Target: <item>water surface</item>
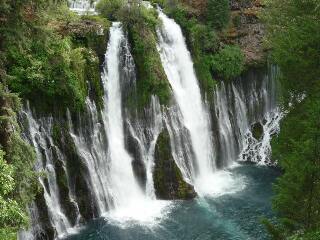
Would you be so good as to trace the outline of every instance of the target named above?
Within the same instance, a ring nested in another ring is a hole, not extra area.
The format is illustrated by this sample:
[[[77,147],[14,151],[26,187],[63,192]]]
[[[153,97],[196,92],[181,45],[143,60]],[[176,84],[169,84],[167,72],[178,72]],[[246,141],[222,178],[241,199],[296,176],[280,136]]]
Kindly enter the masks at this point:
[[[198,198],[193,201],[174,201],[170,206],[169,212],[164,213],[165,217],[154,224],[143,224],[136,222],[117,223],[109,219],[98,219],[91,222],[76,235],[68,237],[67,240],[210,240],[237,240],[258,239],[260,240],[269,239],[264,227],[260,223],[261,217],[273,217],[271,209],[272,184],[280,174],[275,168],[259,167],[252,165],[243,165],[230,170],[239,187],[240,191],[213,197]]]

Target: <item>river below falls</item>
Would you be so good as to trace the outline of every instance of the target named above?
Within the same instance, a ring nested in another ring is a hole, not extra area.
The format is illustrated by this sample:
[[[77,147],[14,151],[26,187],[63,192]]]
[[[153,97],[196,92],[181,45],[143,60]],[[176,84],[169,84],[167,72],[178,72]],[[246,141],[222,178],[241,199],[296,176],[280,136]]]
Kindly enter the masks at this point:
[[[273,168],[251,165],[240,165],[231,169],[230,173],[234,181],[230,191],[210,196],[198,198],[192,201],[173,201],[169,203],[169,209],[164,210],[162,218],[157,220],[155,224],[143,224],[134,221],[130,222],[115,222],[107,218],[103,218],[95,220],[89,223],[76,234],[68,237],[66,240],[210,240],[249,240],[247,239],[260,240],[269,239],[265,229],[261,223],[261,218],[265,217],[272,218],[273,214],[271,209],[272,189],[272,185],[280,174],[279,170]]]

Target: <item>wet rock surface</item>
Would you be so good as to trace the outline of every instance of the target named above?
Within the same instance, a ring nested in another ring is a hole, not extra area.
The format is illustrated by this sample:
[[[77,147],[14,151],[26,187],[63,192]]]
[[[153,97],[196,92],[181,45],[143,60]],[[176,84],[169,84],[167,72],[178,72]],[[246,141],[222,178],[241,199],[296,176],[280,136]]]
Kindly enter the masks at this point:
[[[177,199],[181,199],[185,200],[192,199],[196,197],[196,193],[193,187],[189,184],[185,182],[180,171],[175,162],[172,156],[171,151],[170,144],[169,135],[167,131],[163,131],[160,135],[158,139],[155,151],[155,158],[154,181],[155,189],[157,198],[165,200]]]
[[[239,45],[245,55],[246,64],[250,66],[253,65],[259,65],[264,63],[267,49],[263,45],[263,41],[265,33],[265,27],[259,18],[259,13],[263,7],[261,1],[257,0],[230,0],[231,16],[231,22],[230,26],[227,31],[227,42]]]

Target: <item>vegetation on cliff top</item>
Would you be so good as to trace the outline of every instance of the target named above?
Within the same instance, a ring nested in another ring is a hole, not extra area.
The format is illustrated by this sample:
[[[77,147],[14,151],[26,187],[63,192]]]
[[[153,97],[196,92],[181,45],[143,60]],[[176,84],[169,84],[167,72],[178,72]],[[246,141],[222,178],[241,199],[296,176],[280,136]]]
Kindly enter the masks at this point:
[[[223,30],[229,23],[230,19],[230,9],[228,0],[187,1],[171,1],[167,0],[157,1],[152,1],[161,5],[166,13],[176,21],[181,27],[185,35],[188,46],[193,58],[195,70],[199,80],[202,89],[206,91],[212,90],[216,83],[216,80],[229,80],[241,75],[244,69],[244,56],[239,47],[235,45],[229,45],[222,42]]]
[[[12,91],[19,93],[22,97],[26,98],[38,105],[42,103],[44,108],[51,108],[54,106],[68,106],[72,110],[78,110],[83,108],[85,100],[88,94],[88,88],[87,81],[93,86],[99,99],[101,95],[100,87],[96,87],[100,84],[99,69],[99,62],[96,53],[94,53],[92,45],[96,45],[95,37],[99,28],[93,28],[88,32],[89,26],[84,27],[86,31],[84,35],[80,36],[78,27],[78,32],[72,32],[72,26],[85,25],[89,19],[83,19],[75,14],[70,12],[65,4],[54,4],[50,2],[46,4],[41,1],[31,1],[21,4],[20,11],[21,15],[15,21],[16,15],[11,12],[3,16],[2,20],[5,24],[1,31],[4,38],[2,43],[2,47],[7,50],[3,52],[5,60],[6,75],[4,79],[6,83]],[[107,24],[98,26],[103,29],[107,27]],[[102,44],[104,46],[105,39],[104,37]]]
[[[152,95],[156,95],[159,97],[161,104],[166,105],[170,98],[170,86],[163,68],[161,62],[160,56],[157,49],[157,44],[156,29],[159,23],[157,11],[154,9],[148,9],[138,1],[132,1],[129,6],[122,1],[101,0],[97,5],[97,9],[102,15],[106,17],[110,16],[115,19],[121,22],[128,34],[136,67],[137,81],[136,95],[137,97],[137,103],[130,103],[133,105],[137,104],[139,108],[145,107],[149,102]]]

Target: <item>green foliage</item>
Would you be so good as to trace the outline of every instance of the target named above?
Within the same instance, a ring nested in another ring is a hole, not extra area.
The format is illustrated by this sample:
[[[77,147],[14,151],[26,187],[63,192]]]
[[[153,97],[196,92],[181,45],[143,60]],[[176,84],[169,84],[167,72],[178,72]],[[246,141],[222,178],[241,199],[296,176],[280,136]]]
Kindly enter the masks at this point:
[[[216,51],[219,47],[219,39],[215,31],[214,31],[209,27],[203,24],[199,23],[194,19],[193,19],[190,24],[189,29],[190,27],[190,41],[192,45],[195,52],[199,54],[204,53],[212,52]]]
[[[1,229],[0,227],[0,239],[7,240],[16,240],[17,238],[17,236],[16,229],[12,228],[7,228]]]
[[[13,174],[13,168],[12,166],[7,164],[4,159],[4,152],[0,150],[0,196],[5,196],[12,192],[14,188],[14,180],[12,176]]]
[[[87,94],[86,83],[84,77],[84,71],[85,61],[83,55],[83,50],[79,48],[72,49],[72,44],[70,38],[61,38],[57,35],[48,33],[47,38],[38,40],[32,39],[28,42],[25,42],[25,49],[21,50],[18,46],[11,46],[8,50],[7,58],[9,66],[7,71],[8,77],[7,83],[12,90],[19,93],[23,96],[33,100],[46,99],[47,102],[58,102],[64,106],[69,105],[76,109],[80,109],[84,103]]]
[[[125,3],[125,1],[123,0],[101,0],[97,3],[96,8],[96,10],[102,15],[106,17],[110,20],[116,20],[116,16],[118,11],[122,8]]]
[[[274,209],[278,213],[280,223],[273,227],[284,239],[319,239],[320,219],[320,204],[319,200],[320,190],[320,155],[319,151],[320,137],[320,64],[319,60],[320,52],[320,21],[319,0],[267,0],[263,17],[266,23],[268,32],[267,43],[272,49],[272,60],[280,67],[282,74],[281,81],[284,103],[285,107],[292,101],[294,109],[290,108],[290,112],[286,117],[281,125],[281,133],[273,142],[273,154],[284,171],[284,175],[279,179],[274,188],[276,193],[273,204]],[[303,94],[307,97],[301,102],[291,98]]]
[[[64,111],[67,106],[74,111],[83,109],[84,103],[88,93],[87,81],[93,89],[95,97],[101,102],[102,96],[100,85],[99,66],[99,60],[93,50],[102,56],[105,48],[105,34],[99,35],[97,33],[99,29],[105,30],[108,26],[108,22],[96,16],[89,19],[86,17],[81,18],[68,10],[65,4],[59,4],[43,3],[34,8],[26,3],[21,5],[21,9],[26,9],[27,13],[23,13],[21,18],[14,27],[9,23],[3,28],[7,30],[4,34],[4,40],[3,45],[6,50],[4,55],[6,72],[6,82],[10,89],[33,102],[37,102],[37,106],[48,112],[53,108]],[[18,32],[17,36],[12,33],[11,29]]]
[[[241,50],[238,46],[235,46],[227,45],[216,54],[212,56],[211,63],[212,70],[225,79],[230,79],[234,78],[238,76],[243,72],[244,68],[244,55]]]
[[[206,19],[210,25],[211,26],[215,29],[221,30],[224,27],[228,24],[230,16],[230,13],[229,0],[208,0],[207,4],[207,8]]]
[[[143,28],[148,29],[154,32],[157,25],[159,24],[158,15],[157,11],[154,9],[149,9],[145,7],[137,0],[133,1],[130,6],[127,5],[120,9],[118,13],[118,18],[125,27],[134,27],[134,26]]]
[[[274,208],[279,215],[281,223],[290,234],[301,229],[308,231],[320,228],[320,203],[318,197],[320,193],[320,153],[319,149],[320,139],[320,100],[317,95],[317,98],[310,97],[298,105],[286,118],[281,127],[282,130],[279,136],[273,142],[273,153],[275,158],[280,160],[280,165],[285,171],[284,175],[279,179],[274,188],[277,195],[274,199]],[[291,130],[294,125],[294,131]]]
[[[320,21],[319,0],[285,0],[281,1],[271,0],[266,0],[266,9],[263,16],[267,26],[268,32],[267,42],[273,50],[272,55],[274,61],[281,69],[284,76],[282,84],[285,89],[291,92],[293,91],[298,92],[312,88],[319,82],[320,70],[320,64],[319,60],[320,52]]]
[[[4,149],[0,151],[0,234],[8,231],[8,228],[13,229],[26,226],[28,219],[26,211],[26,207],[33,199],[38,190],[37,179],[37,175],[33,170],[35,155],[34,151],[20,136],[20,129],[17,123],[15,111],[19,111],[20,103],[19,98],[14,94],[8,92],[0,82],[0,137],[0,147]],[[5,149],[6,154],[3,153]]]
[[[13,165],[9,165],[4,159],[4,152],[0,150],[0,229],[10,226],[19,226],[23,225],[27,223],[27,216],[24,211],[24,207],[17,203],[17,201],[12,199],[12,194],[15,190],[16,186],[15,187],[16,182],[14,178],[14,170],[15,170]]]

